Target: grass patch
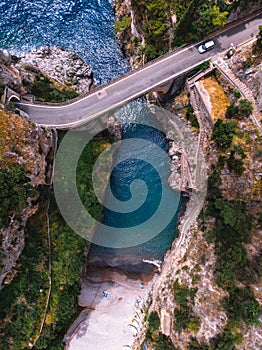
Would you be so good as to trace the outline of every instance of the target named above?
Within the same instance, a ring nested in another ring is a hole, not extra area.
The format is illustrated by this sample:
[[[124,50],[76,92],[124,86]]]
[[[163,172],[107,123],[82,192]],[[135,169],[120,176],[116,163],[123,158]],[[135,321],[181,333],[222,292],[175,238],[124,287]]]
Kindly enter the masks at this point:
[[[211,114],[214,121],[218,120],[220,117],[220,119],[224,119],[227,108],[230,104],[230,101],[228,97],[227,97],[223,88],[219,83],[213,74],[212,76],[205,78],[201,81],[203,85],[208,92],[210,97],[210,101],[212,106]]]

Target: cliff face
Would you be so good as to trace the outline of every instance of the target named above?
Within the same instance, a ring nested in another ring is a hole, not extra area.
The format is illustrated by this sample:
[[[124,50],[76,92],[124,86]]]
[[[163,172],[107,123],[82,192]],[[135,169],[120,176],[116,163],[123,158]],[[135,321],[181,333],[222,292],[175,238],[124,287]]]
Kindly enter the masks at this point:
[[[1,184],[1,199],[3,206],[1,211],[2,221],[0,232],[0,249],[1,253],[0,288],[3,282],[8,283],[15,273],[14,268],[18,259],[21,254],[24,247],[25,239],[24,230],[27,220],[37,211],[37,207],[36,201],[39,195],[39,186],[46,185],[50,183],[52,171],[50,161],[54,149],[55,141],[55,135],[52,131],[35,126],[27,119],[16,114],[6,111],[0,106],[0,154],[1,176],[7,170],[8,176],[12,177],[12,182]],[[12,186],[16,187],[6,195],[13,196],[13,203],[6,204],[7,198],[4,192],[3,186]],[[16,198],[21,196],[21,205],[15,202]],[[21,175],[24,171],[28,179]],[[30,186],[30,192],[24,189]],[[26,197],[30,194],[30,197]]]
[[[87,93],[91,88],[93,81],[93,75],[90,66],[75,53],[70,51],[67,51],[57,46],[53,47],[42,46],[39,49],[32,52],[25,53],[20,57],[18,57],[11,55],[6,51],[0,51],[0,94],[2,94],[5,86],[7,86],[17,92],[22,94],[31,93],[32,88],[36,82],[45,77],[49,79],[48,84],[60,91],[68,91],[80,94]]]
[[[25,241],[24,229],[28,220],[36,211],[38,207],[37,202],[39,195],[39,188],[44,185],[50,185],[52,174],[52,165],[56,144],[56,134],[54,130],[43,128],[31,123],[29,119],[21,112],[16,111],[12,103],[6,106],[11,112],[0,105],[0,197],[3,204],[0,211],[0,289],[3,283],[9,283],[15,273],[15,267],[24,247]],[[19,94],[33,94],[40,100],[54,102],[58,102],[66,100],[89,91],[93,82],[92,72],[90,68],[76,53],[57,47],[48,47],[44,46],[32,52],[26,53],[19,57],[11,55],[6,51],[0,51],[0,95],[3,96],[5,85]]]

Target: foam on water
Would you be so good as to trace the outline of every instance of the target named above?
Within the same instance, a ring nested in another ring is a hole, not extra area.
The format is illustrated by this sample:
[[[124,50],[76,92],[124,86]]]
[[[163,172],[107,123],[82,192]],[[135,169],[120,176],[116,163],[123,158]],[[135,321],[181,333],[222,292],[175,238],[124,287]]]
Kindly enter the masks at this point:
[[[30,51],[44,45],[52,46],[57,45],[76,52],[84,59],[88,62],[93,70],[96,85],[102,84],[111,80],[128,71],[129,67],[120,50],[116,42],[113,29],[114,21],[114,13],[111,2],[107,0],[43,0],[39,1],[17,0],[5,0],[0,2],[0,48],[5,49],[14,54],[20,54],[26,51]]]

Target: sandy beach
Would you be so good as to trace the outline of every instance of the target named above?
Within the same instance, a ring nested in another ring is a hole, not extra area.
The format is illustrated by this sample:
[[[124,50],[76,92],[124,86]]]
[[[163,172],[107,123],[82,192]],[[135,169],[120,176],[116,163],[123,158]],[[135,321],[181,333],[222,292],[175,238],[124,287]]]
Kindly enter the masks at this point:
[[[67,350],[102,350],[106,349],[113,350],[131,349],[135,336],[141,329],[144,318],[143,307],[152,284],[152,279],[154,274],[127,274],[112,268],[106,268],[91,267],[87,272],[87,276],[83,282],[81,293],[79,297],[79,305],[85,308],[69,330],[65,338]]]

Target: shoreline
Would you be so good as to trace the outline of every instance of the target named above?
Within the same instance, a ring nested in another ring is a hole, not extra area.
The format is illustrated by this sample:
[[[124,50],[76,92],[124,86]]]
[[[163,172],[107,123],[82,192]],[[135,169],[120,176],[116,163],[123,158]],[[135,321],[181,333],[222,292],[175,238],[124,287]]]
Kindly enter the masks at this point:
[[[143,309],[156,276],[155,272],[150,275],[146,274],[136,275],[138,274],[127,274],[122,271],[116,271],[115,268],[100,269],[95,266],[91,266],[93,270],[85,280],[83,281],[81,293],[79,297],[79,305],[85,308],[69,329],[64,339],[66,344],[65,349],[70,350],[74,350],[87,349],[86,343],[91,350],[101,350],[106,344],[111,349],[118,350],[122,349],[124,345],[132,346],[136,336],[138,335],[142,327],[142,323],[144,318]],[[108,297],[104,297],[104,292],[108,292]],[[97,273],[98,269],[100,275],[99,278]]]
[[[142,333],[143,329],[142,320],[137,329],[136,335],[131,337],[126,328],[128,320],[134,317],[134,305],[141,307],[146,303],[149,293],[157,286],[166,267],[166,259],[168,259],[174,249],[177,250],[176,243],[184,234],[181,225],[183,226],[184,217],[191,199],[192,193],[184,190],[180,190],[180,200],[181,204],[174,229],[177,232],[172,241],[171,245],[166,251],[161,262],[161,266],[157,267],[150,263],[142,262],[135,264],[128,262],[114,265],[114,260],[111,266],[100,258],[92,257],[90,261],[87,255],[87,264],[85,265],[81,283],[82,287],[78,302],[79,306],[84,308],[80,313],[68,330],[64,338],[65,346],[65,350],[83,350],[88,348],[84,346],[85,342],[92,350],[104,348],[102,344],[98,345],[100,340],[97,336],[96,332],[94,328],[99,323],[107,317],[106,325],[109,321],[114,325],[114,329],[119,329],[117,334],[122,339],[126,339],[130,347]],[[112,348],[121,350],[125,344],[115,343],[113,339],[110,340],[110,334],[107,334],[107,343],[113,341]],[[136,303],[137,295],[140,296],[143,294],[143,304]],[[170,162],[169,166],[170,176],[172,175],[172,159],[170,156]],[[103,291],[109,291],[109,297],[104,299]],[[116,318],[115,316],[115,307],[119,310]],[[138,286],[142,281],[143,289]],[[175,191],[169,184],[169,189]],[[169,141],[167,135],[165,135],[167,142]],[[169,155],[169,148],[167,151]]]

